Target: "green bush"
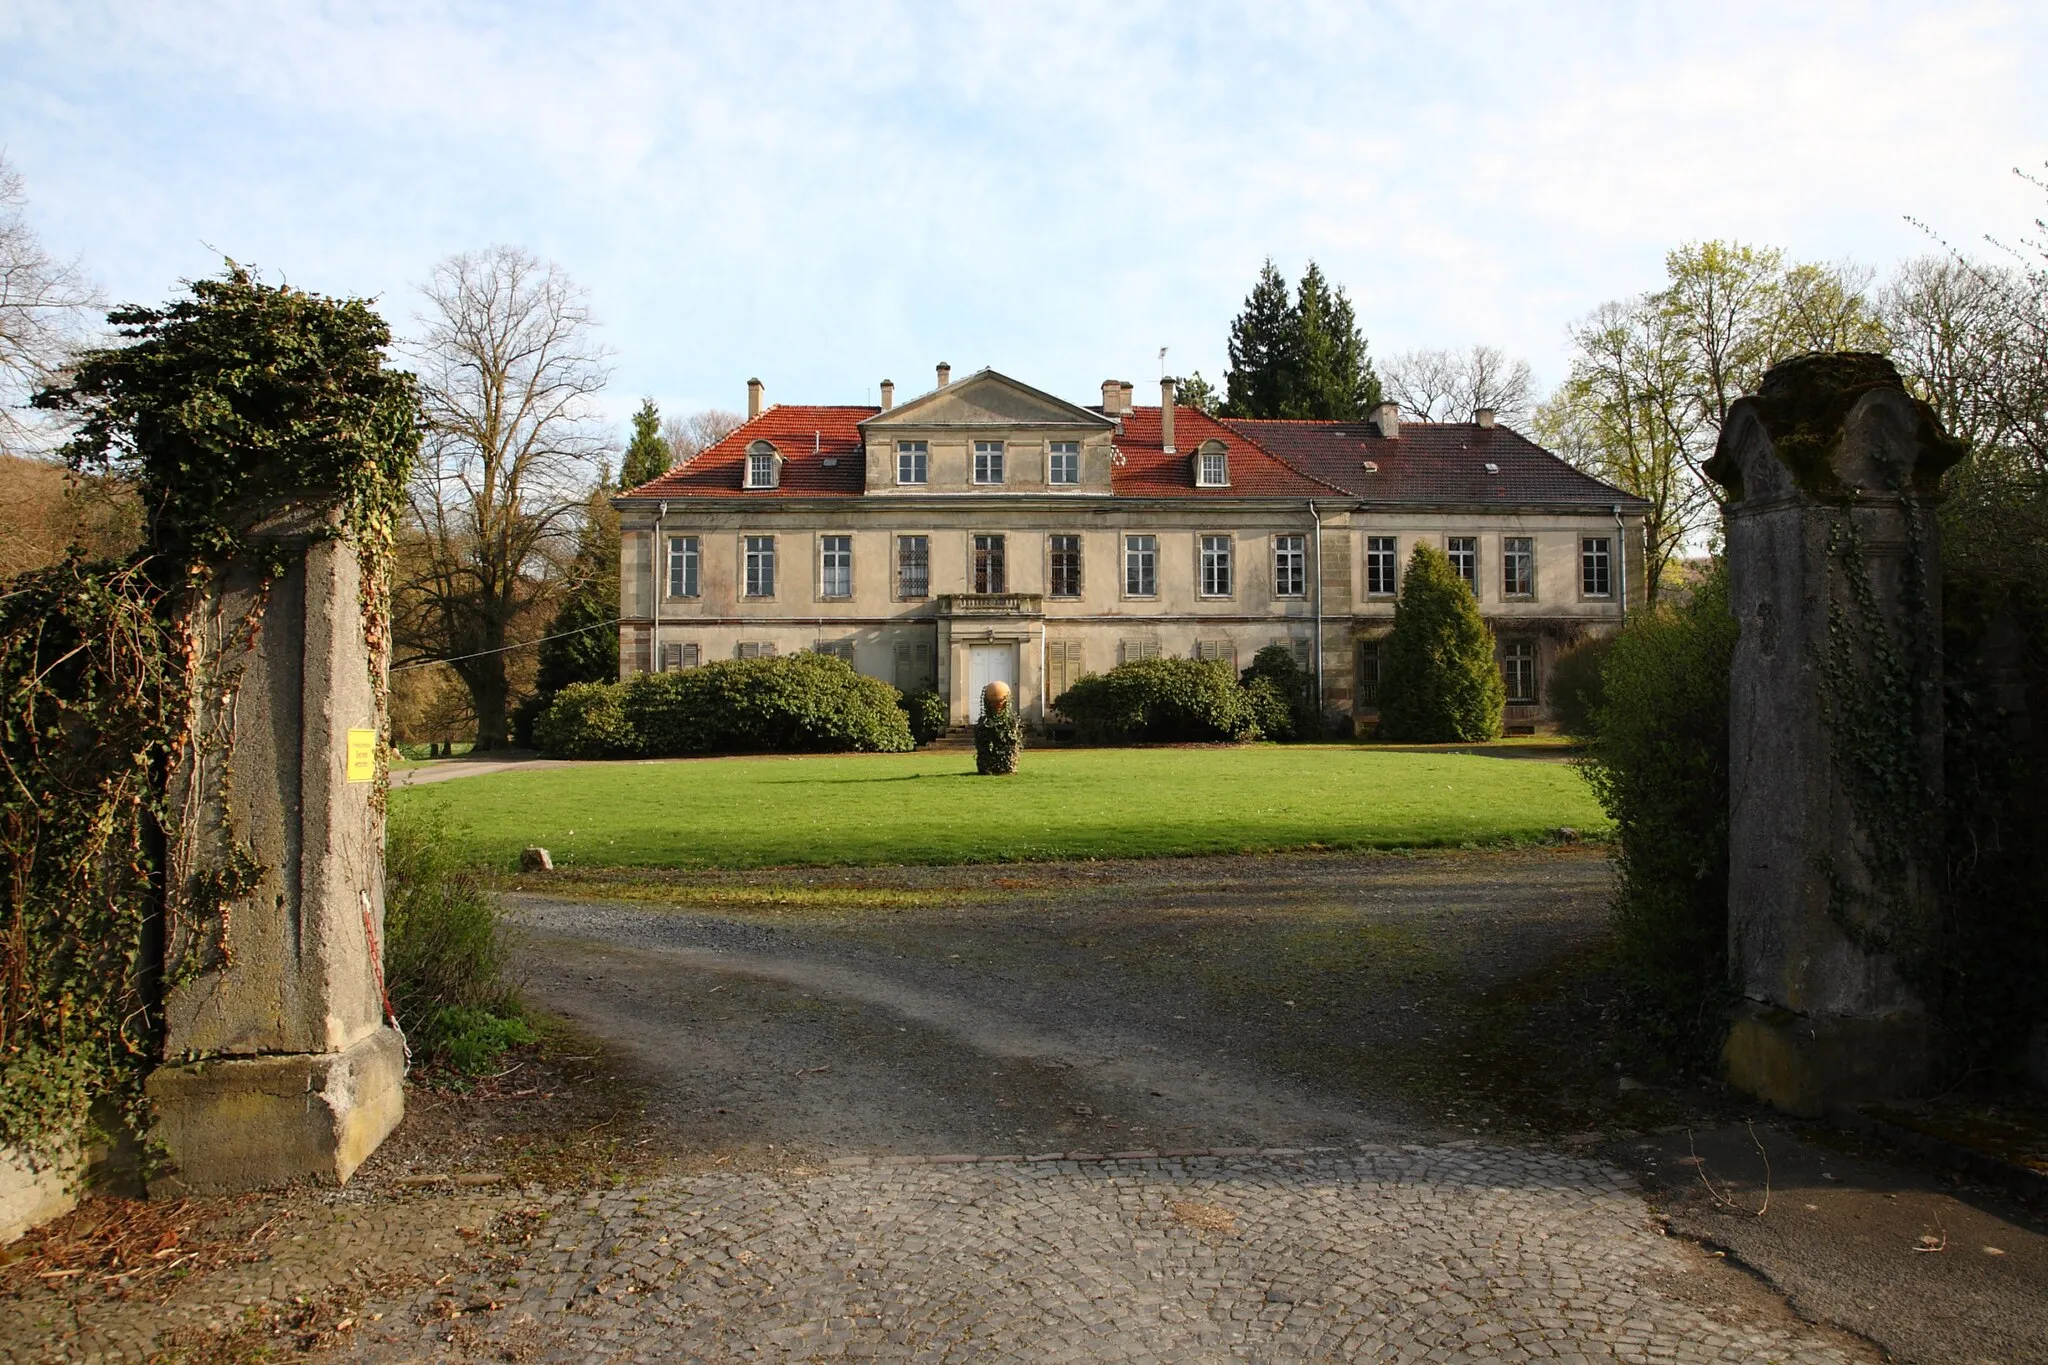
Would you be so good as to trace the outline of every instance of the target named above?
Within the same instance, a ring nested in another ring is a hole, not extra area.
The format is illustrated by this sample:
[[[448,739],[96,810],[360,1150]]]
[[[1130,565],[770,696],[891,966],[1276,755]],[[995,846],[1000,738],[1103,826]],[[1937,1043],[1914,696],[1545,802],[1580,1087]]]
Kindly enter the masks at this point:
[[[950,713],[945,699],[932,689],[921,689],[905,696],[901,704],[907,715],[911,733],[916,744],[924,745],[944,736],[950,726]]]
[[[437,1059],[454,1070],[470,1076],[480,1076],[491,1070],[509,1048],[538,1042],[538,1035],[523,1019],[516,1016],[503,1016],[481,1009],[452,1006],[437,1012],[432,1023],[432,1030],[438,1046]]]
[[[915,747],[907,717],[892,686],[860,674],[844,661],[818,652],[763,659],[722,661],[689,671],[640,675],[624,685],[622,709],[646,757],[716,752],[905,752]]]
[[[1613,635],[1596,635],[1583,638],[1562,652],[1553,665],[1549,685],[1549,698],[1562,730],[1572,736],[1591,737],[1594,733],[1594,717],[1605,700],[1602,672],[1613,645]]]
[[[1086,676],[1054,701],[1055,708],[1074,722],[1079,740],[1090,743],[1237,741],[1257,737],[1258,731],[1247,696],[1226,664],[1179,658],[1156,658],[1120,664],[1106,674]]]
[[[1494,656],[1494,642],[1471,592],[1441,550],[1419,543],[1411,557],[1396,607],[1394,625],[1385,645],[1377,736],[1384,740],[1418,743],[1464,742],[1497,738],[1501,733],[1506,688]]]
[[[559,691],[533,723],[533,742],[543,752],[558,758],[597,759],[630,755],[641,750],[639,738],[622,705],[625,690],[622,685],[586,682],[571,684]]]
[[[1315,696],[1314,675],[1300,666],[1288,645],[1271,645],[1259,650],[1240,679],[1261,736],[1275,741],[1306,740],[1320,738],[1325,727]]]
[[[1663,604],[1635,615],[1614,639],[1602,673],[1604,698],[1592,716],[1596,738],[1585,768],[1593,791],[1615,824],[1616,922],[1631,1004],[1643,1023],[1671,1055],[1706,1066],[1718,1051],[1725,1019],[1728,874],[1728,679],[1738,627],[1729,610],[1725,567],[1717,563],[1682,605]]]
[[[457,1066],[453,1050],[477,1046],[459,1040],[478,1014],[516,1021],[521,1012],[516,992],[504,975],[508,946],[500,904],[478,871],[463,864],[440,828],[432,823],[394,814],[387,829],[383,952],[386,990],[416,1057]]]
[[[978,773],[985,775],[1005,775],[1016,772],[1023,743],[1022,725],[1014,705],[1005,705],[1002,709],[986,711],[974,727]]]

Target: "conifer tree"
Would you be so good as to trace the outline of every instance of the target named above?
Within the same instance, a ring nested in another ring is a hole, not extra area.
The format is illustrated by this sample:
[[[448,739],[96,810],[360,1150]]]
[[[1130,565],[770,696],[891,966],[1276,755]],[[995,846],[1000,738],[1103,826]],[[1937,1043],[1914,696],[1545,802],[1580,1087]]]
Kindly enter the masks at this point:
[[[630,489],[657,478],[668,470],[672,462],[673,450],[661,433],[661,419],[657,405],[652,398],[645,398],[632,418],[633,435],[626,450],[620,473],[620,488]]]
[[[1332,287],[1316,263],[1311,260],[1291,301],[1286,280],[1269,258],[1230,333],[1225,414],[1236,417],[1361,420],[1382,398],[1352,304],[1342,287]]]
[[[615,490],[603,476],[590,496],[570,573],[572,586],[548,626],[538,653],[535,692],[542,701],[573,682],[617,682],[619,671],[618,633],[615,627],[619,612],[620,535],[618,514],[608,501]]]
[[[1472,591],[1439,548],[1418,543],[1407,567],[1381,669],[1379,739],[1418,743],[1468,742],[1497,738],[1502,731],[1505,685],[1495,660],[1493,635],[1481,618]]]
[[[1236,417],[1280,417],[1286,393],[1285,376],[1291,313],[1287,282],[1268,257],[1242,311],[1233,321],[1227,348],[1231,367],[1226,371],[1227,400],[1224,411]]]

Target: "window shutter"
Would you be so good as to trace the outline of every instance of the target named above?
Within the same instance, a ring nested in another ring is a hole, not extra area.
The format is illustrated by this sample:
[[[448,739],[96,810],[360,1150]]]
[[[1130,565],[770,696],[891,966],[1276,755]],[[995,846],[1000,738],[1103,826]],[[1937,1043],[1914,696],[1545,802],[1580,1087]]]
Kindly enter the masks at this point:
[[[1227,640],[1197,641],[1195,655],[1198,660],[1209,662],[1225,662],[1235,668],[1236,656],[1234,644]]]
[[[893,650],[895,679],[897,688],[906,693],[917,690],[914,669],[912,645],[900,642],[895,645]]]
[[[1311,656],[1313,646],[1310,640],[1300,639],[1289,642],[1293,651],[1296,663],[1305,671],[1310,670],[1312,661]]]
[[[681,643],[665,643],[662,648],[662,671],[674,671],[683,667],[684,647]]]
[[[697,643],[687,643],[681,646],[681,667],[687,669],[693,669],[701,665],[701,646]]]

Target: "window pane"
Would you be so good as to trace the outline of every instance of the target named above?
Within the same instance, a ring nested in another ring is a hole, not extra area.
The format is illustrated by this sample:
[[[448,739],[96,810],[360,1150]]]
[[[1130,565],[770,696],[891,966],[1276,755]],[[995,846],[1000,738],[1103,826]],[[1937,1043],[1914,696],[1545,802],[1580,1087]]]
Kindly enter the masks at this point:
[[[774,595],[775,561],[774,537],[769,536],[750,536],[745,538],[745,594],[750,597],[768,597]]]
[[[1227,468],[1227,455],[1221,452],[1204,452],[1200,457],[1200,483],[1205,486],[1222,486],[1228,483]]]
[[[1079,535],[1055,535],[1050,538],[1050,594],[1057,597],[1075,597],[1080,595],[1081,555]]]
[[[821,594],[828,597],[851,596],[851,538],[843,535],[829,535],[821,538]]]
[[[902,484],[925,484],[928,477],[928,443],[924,441],[900,441],[898,445],[898,482]]]
[[[1472,537],[1448,537],[1446,543],[1447,554],[1453,568],[1476,595],[1477,541]]]
[[[699,543],[697,537],[670,537],[668,548],[668,595],[672,597],[694,597],[698,595],[699,565]]]
[[[1231,541],[1228,536],[1203,536],[1201,540],[1201,557],[1200,561],[1201,591],[1205,596],[1229,596],[1232,589]]]
[[[898,593],[903,598],[922,598],[929,594],[929,540],[923,536],[904,536],[898,538],[899,574]]]
[[[1275,566],[1274,570],[1275,596],[1305,596],[1305,538],[1301,536],[1277,536],[1274,542]]]
[[[1004,443],[1000,441],[975,441],[974,446],[974,482],[984,484],[998,484],[1004,482]]]
[[[1133,596],[1152,596],[1156,594],[1156,537],[1149,535],[1133,535],[1126,538],[1126,594]]]
[[[1051,442],[1049,454],[1048,482],[1052,484],[1069,485],[1078,484],[1079,442]]]
[[[1533,596],[1533,539],[1522,537],[1508,537],[1503,539],[1503,594],[1512,597]]]
[[[974,592],[998,594],[1006,591],[1005,538],[1000,535],[976,535],[973,539],[973,560]]]
[[[1585,596],[1605,597],[1611,595],[1610,562],[1610,541],[1605,538],[1586,537],[1582,539],[1582,590]]]
[[[1357,702],[1366,706],[1377,706],[1379,702],[1382,644],[1378,641],[1364,641],[1359,644],[1359,665],[1357,685]]]
[[[1392,596],[1396,590],[1396,569],[1397,537],[1369,537],[1367,541],[1367,591],[1370,596]]]
[[[1502,648],[1502,669],[1507,701],[1512,704],[1529,705],[1536,703],[1536,652],[1533,643],[1522,641],[1505,643]]]

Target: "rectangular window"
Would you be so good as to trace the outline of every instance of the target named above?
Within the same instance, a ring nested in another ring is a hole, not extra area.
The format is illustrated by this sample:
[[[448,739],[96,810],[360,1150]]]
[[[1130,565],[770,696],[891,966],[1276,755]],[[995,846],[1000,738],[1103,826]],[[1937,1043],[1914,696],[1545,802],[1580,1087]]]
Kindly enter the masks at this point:
[[[898,536],[898,597],[908,599],[920,599],[928,596],[930,581],[929,538],[921,535]]]
[[[1274,594],[1281,597],[1305,597],[1305,579],[1306,557],[1305,537],[1298,535],[1282,535],[1274,537]]]
[[[752,598],[774,597],[776,562],[774,536],[748,536],[744,538],[745,549],[744,578],[746,596]]]
[[[1523,641],[1505,642],[1502,647],[1502,670],[1507,703],[1515,705],[1533,705],[1537,702],[1536,681],[1536,650],[1533,642]]]
[[[1049,444],[1047,482],[1052,485],[1074,485],[1079,483],[1079,443],[1071,441],[1054,441]]]
[[[1077,535],[1054,535],[1049,538],[1049,592],[1051,596],[1069,598],[1081,596],[1081,537]]]
[[[1397,539],[1393,537],[1375,537],[1367,537],[1366,560],[1367,595],[1378,597],[1392,597],[1396,592]]]
[[[1360,706],[1375,707],[1379,706],[1382,653],[1382,641],[1368,640],[1359,643],[1359,663],[1357,679],[1357,702]]]
[[[674,536],[669,538],[667,567],[668,595],[672,598],[693,598],[699,596],[699,572],[700,558],[698,538],[693,536]]]
[[[1610,540],[1603,537],[1583,537],[1581,544],[1582,568],[1582,593],[1589,597],[1607,597],[1612,595]]]
[[[1216,597],[1231,596],[1233,584],[1231,537],[1224,535],[1205,535],[1200,538],[1200,591],[1203,596]]]
[[[974,484],[1001,484],[1005,481],[1004,470],[1005,443],[998,441],[974,441]]]
[[[1149,535],[1130,535],[1126,537],[1126,596],[1149,597],[1156,595],[1157,537]]]
[[[771,658],[776,656],[776,646],[771,642],[748,642],[742,641],[735,646],[735,658],[744,660],[749,659]]]
[[[1006,592],[1006,572],[1005,537],[1001,535],[974,535],[973,540],[973,592],[983,594],[1000,594]]]
[[[1526,537],[1504,537],[1503,542],[1503,595],[1512,598],[1525,598],[1534,596],[1534,562],[1533,539]]]
[[[756,489],[771,488],[777,485],[776,456],[772,451],[755,451],[748,454],[747,487]]]
[[[1228,473],[1227,454],[1222,451],[1203,451],[1199,456],[1198,482],[1201,487],[1222,487],[1228,484]]]
[[[825,535],[820,538],[820,596],[831,598],[843,598],[852,596],[852,564],[851,537],[847,535]]]
[[[1453,569],[1465,582],[1468,588],[1477,596],[1477,541],[1475,537],[1454,536],[1446,538],[1446,552]]]
[[[928,483],[928,443],[922,440],[914,441],[905,440],[897,442],[897,482],[902,485],[922,485]]]
[[[933,665],[933,646],[931,641],[899,642],[894,647],[896,685],[899,690],[908,693],[931,688],[935,677]]]

